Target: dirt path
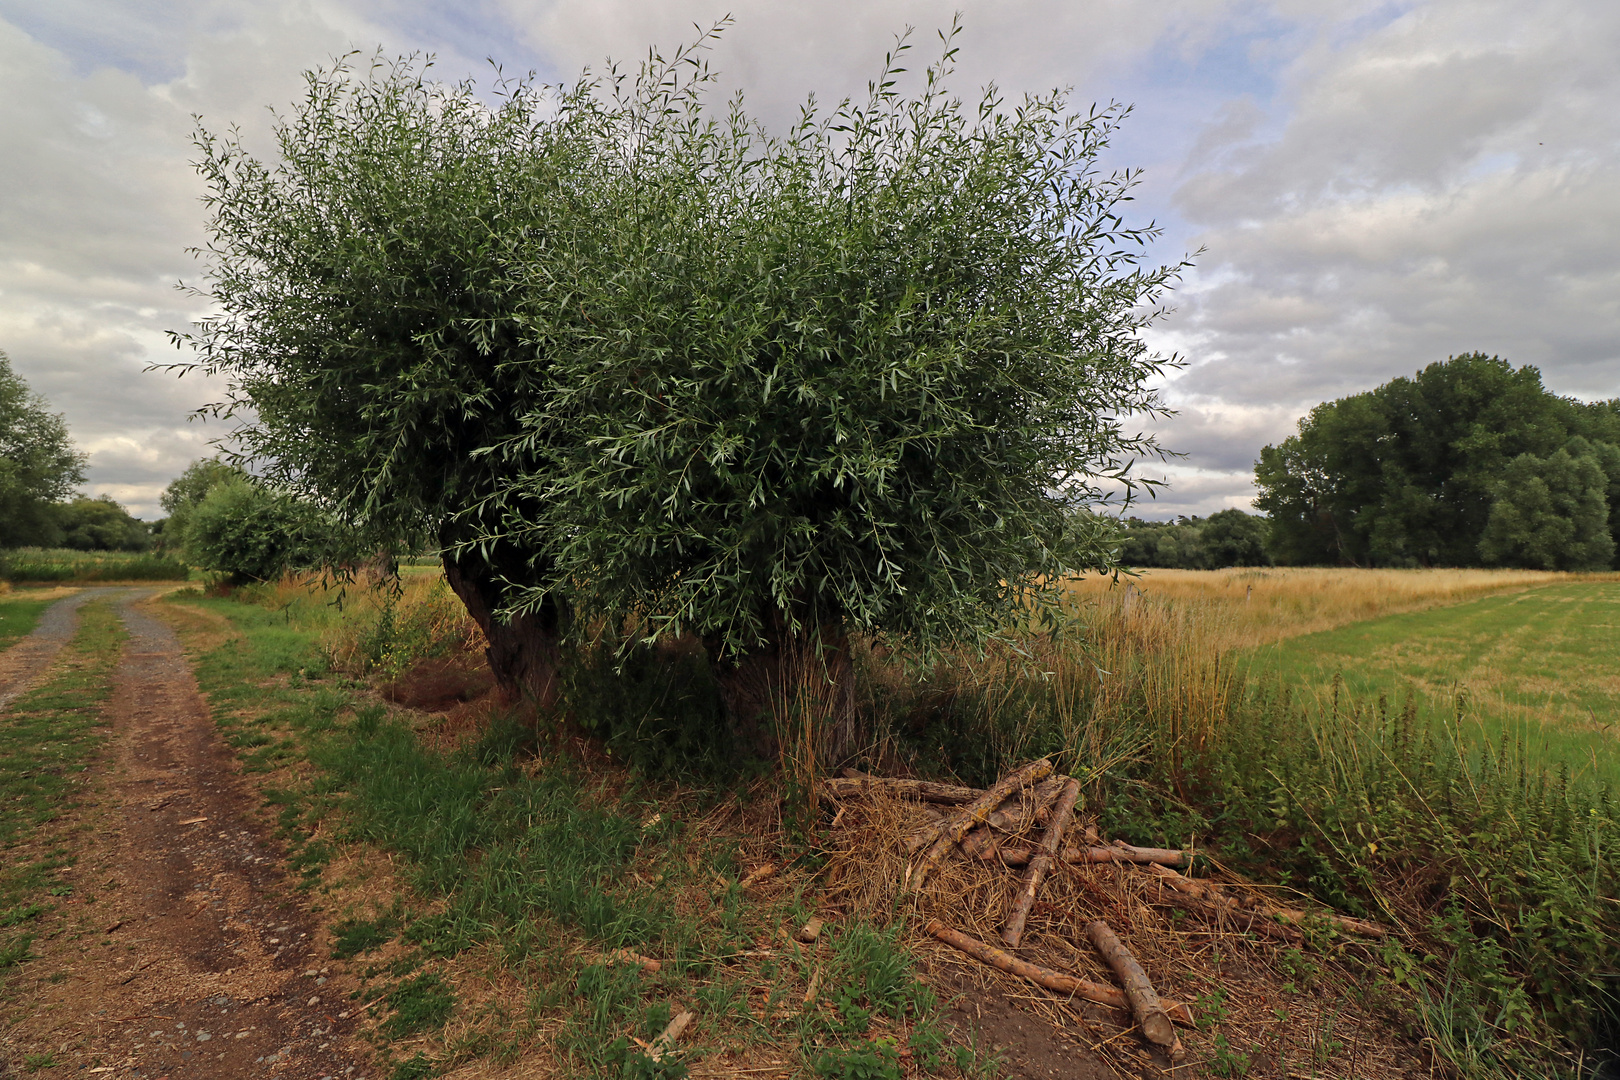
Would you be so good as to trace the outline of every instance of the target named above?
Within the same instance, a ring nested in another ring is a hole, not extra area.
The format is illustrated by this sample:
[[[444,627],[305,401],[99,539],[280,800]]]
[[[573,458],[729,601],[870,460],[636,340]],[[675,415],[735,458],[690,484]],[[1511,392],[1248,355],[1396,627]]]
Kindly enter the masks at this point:
[[[0,710],[4,710],[10,702],[30,689],[50,666],[64,644],[72,638],[77,626],[78,608],[91,599],[121,591],[115,589],[97,588],[83,591],[59,601],[46,609],[34,631],[0,655]]]
[[[351,980],[324,967],[319,926],[282,871],[281,851],[255,810],[258,802],[216,730],[174,632],[140,608],[152,590],[125,590],[120,613],[129,635],[108,709],[114,732],[102,756],[103,781],[61,825],[78,860],[71,873],[75,894],[44,919],[36,955],[14,979],[13,1021],[5,1037],[19,1065],[25,1054],[48,1054],[76,1075],[211,1080],[262,1077],[357,1080],[377,1073],[363,1044],[352,1037]],[[41,631],[61,637],[74,609],[59,604],[42,620]],[[101,590],[63,603],[83,603]]]

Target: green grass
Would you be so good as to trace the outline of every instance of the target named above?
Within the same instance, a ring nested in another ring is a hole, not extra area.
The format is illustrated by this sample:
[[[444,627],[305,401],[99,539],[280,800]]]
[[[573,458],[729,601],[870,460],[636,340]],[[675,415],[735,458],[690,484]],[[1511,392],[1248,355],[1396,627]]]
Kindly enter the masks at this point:
[[[0,597],[0,649],[7,648],[32,632],[46,609],[51,606],[54,600],[37,600],[14,596]]]
[[[0,551],[0,579],[21,583],[75,583],[138,580],[186,580],[189,575],[188,567],[173,559],[141,552],[80,551],[72,549],[19,548]]]
[[[1465,735],[1491,745],[1521,740],[1535,760],[1592,774],[1606,783],[1620,784],[1620,754],[1615,753],[1616,725],[1620,720],[1620,581],[1552,585],[1410,614],[1390,616],[1285,641],[1254,655],[1252,671],[1313,692],[1329,702],[1338,676],[1344,695],[1373,702],[1381,695],[1395,703],[1411,696],[1423,717],[1462,718]]]
[[[454,987],[455,958],[476,945],[529,988],[528,1006],[512,1015],[476,1017],[474,1035],[394,1064],[394,1076],[425,1075],[473,1056],[515,1056],[536,1032],[561,1026],[553,1042],[574,1076],[685,1076],[676,1056],[655,1066],[632,1041],[653,1039],[670,1018],[670,1001],[692,1000],[704,1018],[705,1040],[723,1045],[770,1044],[812,1068],[857,1069],[903,1044],[931,1076],[955,1060],[972,1066],[977,1052],[948,1049],[935,996],[916,977],[896,931],[850,922],[829,933],[833,954],[822,960],[821,1011],[790,1010],[811,978],[812,957],[794,952],[748,961],[739,956],[811,914],[794,895],[772,904],[740,894],[737,840],[686,827],[698,804],[727,792],[688,793],[677,809],[665,788],[622,774],[614,790],[568,755],[550,754],[542,767],[526,759],[535,748],[533,730],[515,719],[496,724],[480,744],[450,755],[426,749],[413,730],[320,661],[316,629],[332,625],[333,609],[277,610],[186,592],[173,601],[224,615],[243,636],[196,659],[198,676],[222,728],[251,771],[299,758],[314,767],[302,782],[264,792],[306,887],[320,890],[331,849],[312,832],[392,852],[409,891],[382,915],[337,922],[334,955],[359,961],[385,945],[397,956],[361,970],[384,1041],[439,1030],[463,1007]],[[664,960],[659,972],[592,959],[626,947]],[[758,997],[796,1015],[790,1023],[762,1024],[748,1003]]]
[[[79,610],[79,628],[45,683],[13,702],[0,721],[0,926],[14,932],[0,931],[0,971],[25,959],[33,936],[25,927],[50,908],[50,897],[66,894],[57,873],[70,864],[66,850],[31,851],[21,846],[75,804],[76,790],[89,761],[106,737],[101,708],[111,690],[112,676],[125,635],[111,602],[88,603]]]

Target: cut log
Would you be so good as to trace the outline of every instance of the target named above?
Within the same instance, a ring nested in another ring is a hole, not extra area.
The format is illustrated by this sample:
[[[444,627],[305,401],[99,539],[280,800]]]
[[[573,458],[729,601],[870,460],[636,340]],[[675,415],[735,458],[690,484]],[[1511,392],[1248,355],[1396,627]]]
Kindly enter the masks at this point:
[[[1053,772],[1051,760],[1043,758],[1025,765],[1006,775],[949,821],[922,861],[914,874],[908,874],[911,890],[921,890],[930,872],[959,841],[975,826],[982,823],[1008,796],[1041,781]]]
[[[628,949],[618,949],[605,958],[608,962],[629,963],[640,967],[646,974],[657,974],[661,969],[661,962]]]
[[[1379,938],[1388,937],[1390,929],[1380,924],[1328,911],[1308,911],[1282,907],[1261,902],[1250,908],[1246,908],[1217,885],[1195,881],[1163,866],[1154,866],[1152,870],[1183,894],[1214,903],[1235,913],[1256,914],[1295,927],[1308,918],[1319,918],[1345,932]]]
[[[961,843],[963,853],[971,857],[977,857],[980,851],[987,847],[996,845],[1003,836],[1011,837],[1022,834],[1033,824],[1045,824],[1049,822],[1052,805],[1062,793],[1066,778],[1058,777],[1037,783],[1025,797],[1016,797],[988,817],[982,825],[971,830]]]
[[[776,866],[770,863],[766,863],[747,874],[739,883],[739,891],[745,892],[753,886],[775,874]]]
[[[994,842],[998,834],[1019,835],[1033,822],[1041,820],[1062,790],[1063,780],[1059,778],[1040,782],[1027,794],[1016,791],[1009,793],[993,811],[961,841],[965,853],[975,854],[986,845]],[[906,841],[908,851],[914,852],[935,843],[954,819],[949,816],[942,816],[931,821]]]
[[[1172,888],[1180,905],[1192,910],[1206,913],[1263,936],[1296,944],[1304,939],[1297,927],[1278,922],[1270,911],[1245,908],[1214,885],[1195,881],[1166,866],[1148,863],[1146,869]]]
[[[1028,980],[1050,990],[1129,1012],[1131,1008],[1128,996],[1118,988],[1084,979],[1025,961],[945,925],[937,918],[927,924],[925,931],[943,942],[997,969]],[[1190,1027],[1195,1023],[1191,1009],[1184,1003],[1161,1000],[1160,1006],[1173,1021]]]
[[[1310,911],[1279,907],[1270,907],[1270,913],[1280,921],[1296,926],[1309,918],[1319,918],[1343,931],[1354,934],[1378,938],[1385,938],[1391,933],[1390,928],[1374,922],[1324,911]]]
[[[966,805],[982,795],[982,789],[978,789],[913,779],[885,778],[871,776],[846,769],[844,776],[822,780],[822,792],[836,798],[861,798],[873,794],[880,794],[888,797],[948,805]]]
[[[1190,860],[1190,852],[1171,849],[1113,847],[1065,847],[1057,860],[1069,863],[1094,863],[1117,862],[1141,864],[1152,863],[1174,867],[1184,867]],[[1019,844],[983,844],[969,850],[968,844],[964,842],[964,852],[985,861],[999,861],[1010,867],[1027,866],[1038,850]]]
[[[1149,863],[1181,868],[1190,865],[1192,854],[1186,850],[1137,847],[1117,842],[1107,847],[1094,846],[1081,849],[1067,849],[1064,854],[1065,861],[1078,863],[1085,862],[1099,863],[1108,862],[1121,862],[1143,864]]]
[[[793,935],[794,940],[807,944],[812,944],[816,942],[824,925],[824,920],[819,917],[813,917]]]
[[[646,1055],[655,1062],[661,1060],[674,1046],[676,1042],[695,1017],[691,1010],[683,1010],[672,1019],[660,1035],[652,1043]]]
[[[1177,1040],[1174,1028],[1151,982],[1138,962],[1104,920],[1095,920],[1088,925],[1087,934],[1123,985],[1133,1015],[1147,1040],[1159,1046],[1173,1047]]]
[[[1019,945],[1027,918],[1039,888],[1048,872],[1071,819],[1080,788],[1079,780],[1069,778],[1064,784],[1039,848],[1029,864],[1022,887],[1015,899],[1002,935],[1005,942],[1014,949]]]

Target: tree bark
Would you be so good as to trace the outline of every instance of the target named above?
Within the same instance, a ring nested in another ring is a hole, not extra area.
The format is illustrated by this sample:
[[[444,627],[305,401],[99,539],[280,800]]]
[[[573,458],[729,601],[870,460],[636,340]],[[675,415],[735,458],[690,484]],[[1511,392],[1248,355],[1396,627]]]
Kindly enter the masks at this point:
[[[1172,1047],[1177,1041],[1172,1023],[1151,982],[1140,965],[1104,920],[1095,920],[1088,925],[1086,932],[1123,985],[1133,1014],[1147,1039],[1160,1046]]]
[[[558,676],[564,608],[551,597],[535,612],[503,619],[496,615],[504,600],[504,589],[491,566],[469,560],[457,561],[447,554],[442,558],[447,581],[489,642],[485,654],[498,689],[506,702],[530,701],[541,713],[554,709],[558,699]]]

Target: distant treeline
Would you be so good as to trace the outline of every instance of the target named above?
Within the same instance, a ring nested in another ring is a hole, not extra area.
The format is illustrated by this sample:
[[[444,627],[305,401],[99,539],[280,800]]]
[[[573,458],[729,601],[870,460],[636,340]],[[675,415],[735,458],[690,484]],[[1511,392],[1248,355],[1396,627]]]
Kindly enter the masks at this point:
[[[1120,522],[1121,561],[1125,566],[1137,568],[1217,569],[1236,566],[1267,566],[1275,563],[1266,546],[1270,526],[1266,518],[1230,508],[1205,518],[1183,516],[1171,521],[1150,521],[1131,517]]]
[[[1590,403],[1547,392],[1538,370],[1474,352],[1430,365],[1410,378],[1399,378],[1370,391],[1319,405],[1300,422],[1298,434],[1263,450],[1255,471],[1260,494],[1254,504],[1271,518],[1265,548],[1279,564],[1340,564],[1389,567],[1444,566],[1503,566],[1555,570],[1600,570],[1615,567],[1620,526],[1620,399]]]
[[[142,551],[151,545],[152,530],[109,497],[87,497],[74,492],[84,481],[85,456],[73,446],[62,416],[51,412],[44,401],[13,371],[6,355],[0,351],[0,549],[27,547],[72,549],[80,551]]]

